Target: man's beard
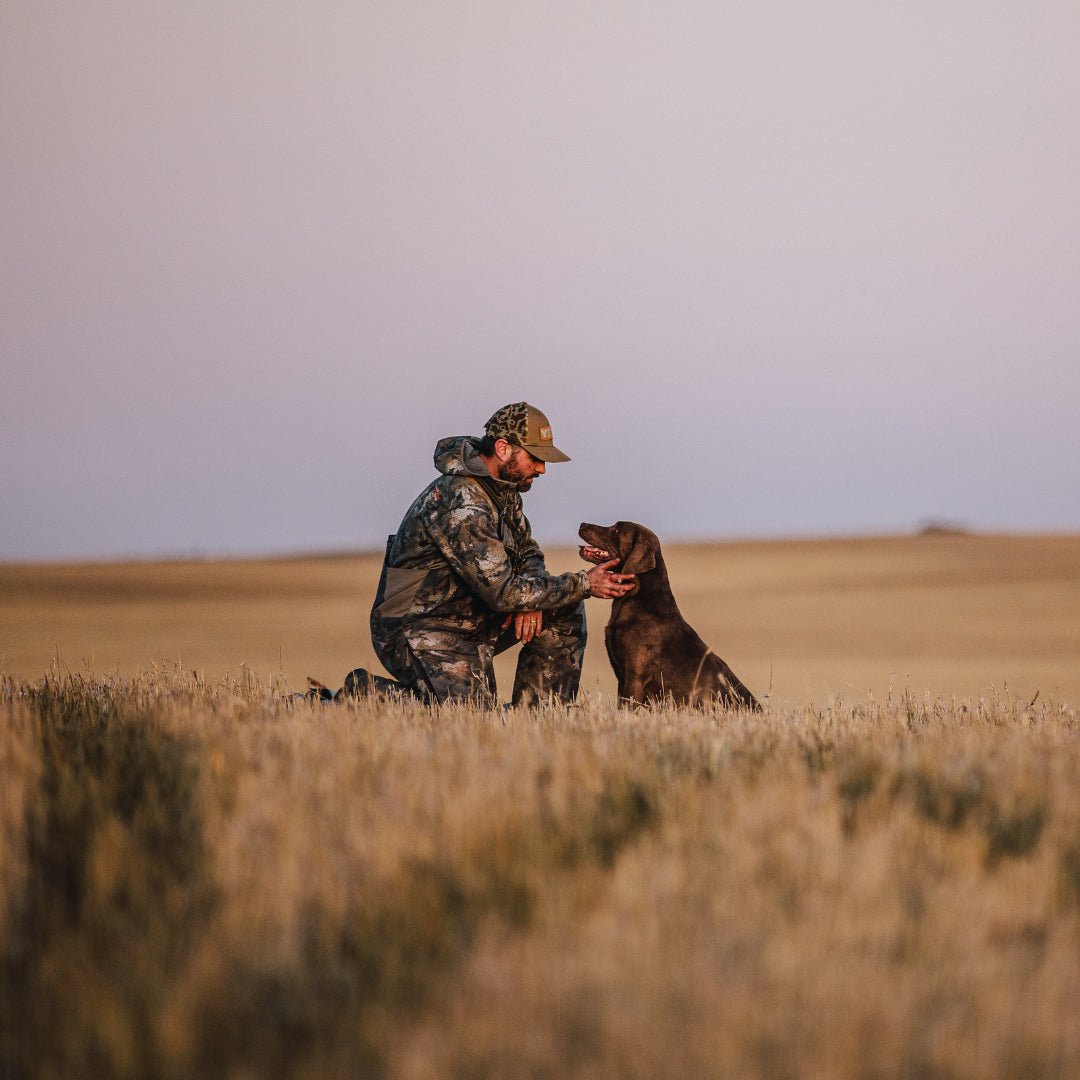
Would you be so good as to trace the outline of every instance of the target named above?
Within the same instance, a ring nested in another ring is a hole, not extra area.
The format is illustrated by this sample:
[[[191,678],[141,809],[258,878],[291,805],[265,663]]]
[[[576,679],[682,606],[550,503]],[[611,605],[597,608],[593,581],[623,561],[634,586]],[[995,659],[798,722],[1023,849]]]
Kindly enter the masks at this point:
[[[529,492],[534,478],[525,476],[522,468],[519,464],[516,454],[511,459],[504,463],[500,463],[498,467],[498,478],[503,481],[514,484],[516,492]]]

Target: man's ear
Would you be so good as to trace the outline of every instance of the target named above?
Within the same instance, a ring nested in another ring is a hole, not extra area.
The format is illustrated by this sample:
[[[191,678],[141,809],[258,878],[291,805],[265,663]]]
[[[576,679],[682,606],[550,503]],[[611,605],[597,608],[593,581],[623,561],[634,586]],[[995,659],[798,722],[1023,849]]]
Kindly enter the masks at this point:
[[[637,530],[635,530],[629,555],[624,560],[619,572],[629,574],[641,574],[653,570],[656,566],[656,554],[652,543]]]

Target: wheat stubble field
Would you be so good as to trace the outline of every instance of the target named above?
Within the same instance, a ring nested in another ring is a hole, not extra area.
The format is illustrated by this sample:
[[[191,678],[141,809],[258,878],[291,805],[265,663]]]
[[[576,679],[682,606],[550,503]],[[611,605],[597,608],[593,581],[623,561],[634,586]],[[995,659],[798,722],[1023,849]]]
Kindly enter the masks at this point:
[[[254,563],[0,568],[0,1075],[63,1077],[1072,1077],[1080,1072],[1080,537],[942,537],[669,547],[668,564],[684,614],[770,704],[764,714],[615,708],[601,645],[604,605],[590,601],[592,636],[580,706],[515,712],[370,701],[338,706],[290,705],[284,695],[310,673],[335,684],[349,667],[372,661],[365,625],[377,564],[366,557]],[[558,554],[553,570],[577,565],[572,553]]]
[[[978,695],[1005,688],[1028,701],[1037,693],[1080,702],[1080,536],[915,536],[878,539],[665,546],[674,592],[686,617],[760,697],[771,689],[773,704],[820,704],[910,689],[917,694]],[[194,670],[211,679],[245,668],[265,682],[283,679],[292,689],[303,689],[308,674],[339,687],[346,672],[358,665],[380,670],[371,648],[366,624],[380,565],[375,556],[287,560],[62,566],[0,566],[0,670],[24,680],[42,676],[59,658],[65,671],[130,676],[157,668]],[[603,649],[604,602],[588,601],[590,637],[582,689],[610,694],[615,686]],[[549,554],[549,568],[556,572],[583,567],[574,550]],[[500,665],[500,682],[510,686],[513,657]]]

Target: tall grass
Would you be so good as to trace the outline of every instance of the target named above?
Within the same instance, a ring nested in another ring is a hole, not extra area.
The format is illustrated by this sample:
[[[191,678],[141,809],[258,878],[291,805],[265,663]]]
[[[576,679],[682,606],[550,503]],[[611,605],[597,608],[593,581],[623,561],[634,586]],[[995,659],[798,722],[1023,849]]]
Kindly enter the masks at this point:
[[[899,698],[749,715],[721,711],[617,710],[609,700],[507,713],[457,705],[428,710],[409,703],[293,704],[245,674],[211,686],[185,675],[159,673],[128,681],[59,676],[0,688],[0,1060],[4,1077],[366,1076],[371,1077],[902,1077],[1073,1076],[1080,1070],[1080,721],[1075,710],[1050,702]]]

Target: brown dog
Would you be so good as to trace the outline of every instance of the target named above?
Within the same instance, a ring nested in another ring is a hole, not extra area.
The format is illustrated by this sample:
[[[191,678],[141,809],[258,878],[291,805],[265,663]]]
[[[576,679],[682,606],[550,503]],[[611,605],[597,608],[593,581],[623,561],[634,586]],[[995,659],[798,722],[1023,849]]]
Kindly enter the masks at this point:
[[[670,700],[681,705],[713,704],[718,697],[725,705],[760,711],[760,703],[720,657],[713,653],[681,615],[672,593],[659,541],[652,531],[638,523],[621,521],[609,527],[582,522],[578,534],[586,544],[579,550],[583,560],[598,563],[614,559],[621,560],[620,572],[637,575],[633,590],[612,602],[612,615],[604,633],[608,656],[617,677],[620,699],[639,703]]]

